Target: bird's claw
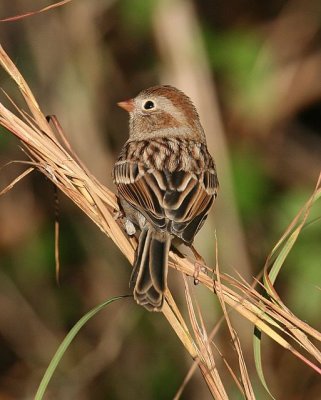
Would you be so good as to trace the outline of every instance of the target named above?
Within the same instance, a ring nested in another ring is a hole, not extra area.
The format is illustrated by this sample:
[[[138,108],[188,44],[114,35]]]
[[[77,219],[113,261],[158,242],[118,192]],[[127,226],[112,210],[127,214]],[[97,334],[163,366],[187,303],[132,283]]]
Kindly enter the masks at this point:
[[[194,272],[193,276],[194,280],[194,285],[198,285],[199,283],[199,276],[200,272],[205,273],[206,271],[205,265],[197,260],[196,260],[194,264]]]
[[[118,209],[119,210],[114,210],[113,213],[113,217],[115,221],[119,221],[117,220],[124,218],[124,214],[122,210]]]

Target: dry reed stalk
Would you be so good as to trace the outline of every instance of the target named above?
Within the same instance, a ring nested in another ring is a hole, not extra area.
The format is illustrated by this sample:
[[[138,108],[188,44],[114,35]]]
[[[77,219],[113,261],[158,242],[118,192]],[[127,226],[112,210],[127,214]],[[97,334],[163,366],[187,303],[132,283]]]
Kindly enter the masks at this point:
[[[117,198],[110,190],[101,184],[97,180],[82,164],[74,154],[62,132],[58,130],[58,137],[50,127],[30,89],[20,73],[1,46],[0,48],[0,63],[17,85],[29,108],[29,114],[16,108],[14,114],[0,102],[0,124],[17,137],[21,142],[31,161],[26,171],[4,190],[8,190],[34,168],[40,171],[88,215],[92,220],[115,244],[127,258],[132,265],[136,243],[133,239],[128,238],[119,222],[115,217],[118,210]],[[321,334],[296,317],[287,309],[271,298],[267,299],[248,284],[206,266],[207,274],[201,271],[198,276],[198,281],[219,297],[226,316],[226,305],[230,306],[238,313],[269,336],[281,346],[288,350],[320,374],[321,369],[303,354],[303,350],[320,362],[321,354],[309,339],[308,335],[321,342]],[[226,393],[215,366],[205,328],[197,325],[194,311],[191,302],[187,299],[194,336],[190,332],[169,291],[168,291],[163,312],[173,329],[193,359],[198,361],[200,369],[214,397],[226,399]],[[185,274],[193,277],[195,270],[194,263],[171,252],[169,265]],[[237,344],[243,389],[247,398],[254,398],[239,344]],[[285,334],[299,344],[298,350],[285,339]],[[315,195],[321,195],[321,189],[317,188]],[[233,339],[238,343],[237,335]],[[216,274],[220,279],[215,279]]]
[[[161,77],[164,82],[180,88],[192,98],[200,115],[201,121],[207,136],[207,143],[210,153],[214,155],[220,179],[224,185],[224,190],[220,191],[219,200],[215,205],[216,214],[215,221],[220,230],[220,241],[222,245],[221,258],[223,258],[227,269],[233,265],[237,265],[243,276],[250,280],[251,270],[249,257],[246,249],[244,235],[236,204],[230,164],[230,158],[222,119],[212,71],[210,67],[202,36],[202,28],[192,1],[186,0],[172,0],[158,3],[153,15],[155,38],[159,47],[161,59]],[[205,225],[200,235],[210,232],[209,225]],[[233,242],[233,251],[229,250],[225,243]],[[177,32],[173,41],[172,32]],[[212,221],[211,213],[207,221]],[[234,229],[229,229],[232,225]]]
[[[203,376],[214,398],[223,400],[228,399],[228,397],[215,362],[210,343],[202,318],[200,310],[198,309],[199,323],[195,312],[186,277],[187,276],[183,275],[185,286],[185,293],[189,315],[192,327],[200,353],[199,366],[203,374]]]
[[[68,3],[72,1],[73,0],[63,0],[45,7],[35,11],[28,12],[18,15],[10,17],[5,18],[0,20],[0,22],[10,22],[19,20],[32,16],[45,12],[46,12],[55,8],[57,8],[67,4]]]

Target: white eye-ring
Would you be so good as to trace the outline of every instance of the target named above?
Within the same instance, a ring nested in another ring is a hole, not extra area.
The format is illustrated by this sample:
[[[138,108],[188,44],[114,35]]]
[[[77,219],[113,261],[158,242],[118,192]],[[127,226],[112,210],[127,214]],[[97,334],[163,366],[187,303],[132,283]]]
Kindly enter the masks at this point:
[[[155,102],[151,100],[146,100],[148,101],[145,101],[143,105],[143,109],[148,111],[151,110],[155,109],[156,107],[156,106]]]

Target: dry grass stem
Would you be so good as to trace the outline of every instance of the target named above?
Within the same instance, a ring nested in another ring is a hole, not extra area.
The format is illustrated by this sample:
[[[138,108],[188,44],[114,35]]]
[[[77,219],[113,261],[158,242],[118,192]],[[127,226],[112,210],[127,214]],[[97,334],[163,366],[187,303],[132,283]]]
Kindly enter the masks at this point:
[[[15,82],[28,107],[28,113],[15,107],[14,112],[0,102],[0,124],[19,139],[31,161],[26,161],[29,167],[0,193],[4,194],[35,169],[43,174],[72,201],[109,237],[132,264],[134,260],[135,241],[127,236],[120,222],[116,217],[119,210],[116,195],[97,180],[74,154],[56,119],[53,119],[54,131],[43,114],[29,87],[1,46],[0,51],[0,63]],[[320,374],[320,367],[311,360],[321,361],[321,352],[310,340],[321,341],[321,334],[297,317],[285,307],[278,297],[268,273],[269,260],[265,276],[268,281],[270,296],[266,297],[241,279],[237,280],[219,271],[217,262],[216,270],[206,266],[207,273],[201,271],[198,276],[199,282],[218,296],[238,356],[240,373],[245,398],[255,399],[238,337],[229,319],[229,311],[228,306],[266,334],[282,347],[286,349]],[[188,288],[186,294],[190,321],[193,331],[192,335],[169,291],[166,295],[166,301],[163,312],[175,332],[193,359],[197,361],[204,378],[207,383],[214,398],[221,399],[228,398],[215,363],[210,341],[208,337],[199,310],[197,318]],[[170,266],[193,278],[195,270],[194,262],[170,252]],[[294,232],[298,235],[307,219],[301,216],[307,214],[309,210],[308,205],[288,229],[284,237],[288,237]],[[320,197],[321,190],[318,185],[313,198]],[[285,241],[283,237],[276,248]]]
[[[18,15],[12,17],[8,17],[0,20],[0,22],[6,22],[15,21],[19,20],[45,12],[64,5],[72,1],[73,0],[63,0],[45,7],[39,10],[35,11],[33,11]]]
[[[220,272],[219,269],[218,256],[217,239],[216,242],[216,268],[215,268],[217,279],[217,283],[221,290],[218,293],[218,298],[222,308],[228,328],[230,334],[232,339],[233,345],[235,349],[238,356],[239,365],[241,376],[241,381],[243,385],[244,394],[246,399],[255,399],[254,391],[253,390],[250,379],[245,362],[240,342],[236,332],[231,323],[230,318],[228,314],[224,300],[219,293],[222,293],[221,280]]]
[[[195,339],[198,345],[199,352],[198,354],[199,366],[203,374],[203,376],[214,398],[219,399],[229,399],[226,392],[216,365],[208,337],[201,315],[199,308],[198,310],[198,314],[200,321],[200,325],[195,312],[186,277],[183,275],[185,286],[185,292],[189,316],[194,334]]]

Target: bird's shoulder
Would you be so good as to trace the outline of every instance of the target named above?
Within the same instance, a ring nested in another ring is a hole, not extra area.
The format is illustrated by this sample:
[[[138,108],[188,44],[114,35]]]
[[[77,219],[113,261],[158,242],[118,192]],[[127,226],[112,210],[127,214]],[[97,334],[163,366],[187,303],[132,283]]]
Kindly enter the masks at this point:
[[[207,149],[207,144],[176,137],[174,138],[157,138],[150,140],[128,141],[122,149],[114,168],[125,163],[136,164],[147,170],[153,169],[158,170],[167,170],[170,172],[179,171],[189,171],[193,173],[198,174],[205,170],[215,170],[214,162]]]

